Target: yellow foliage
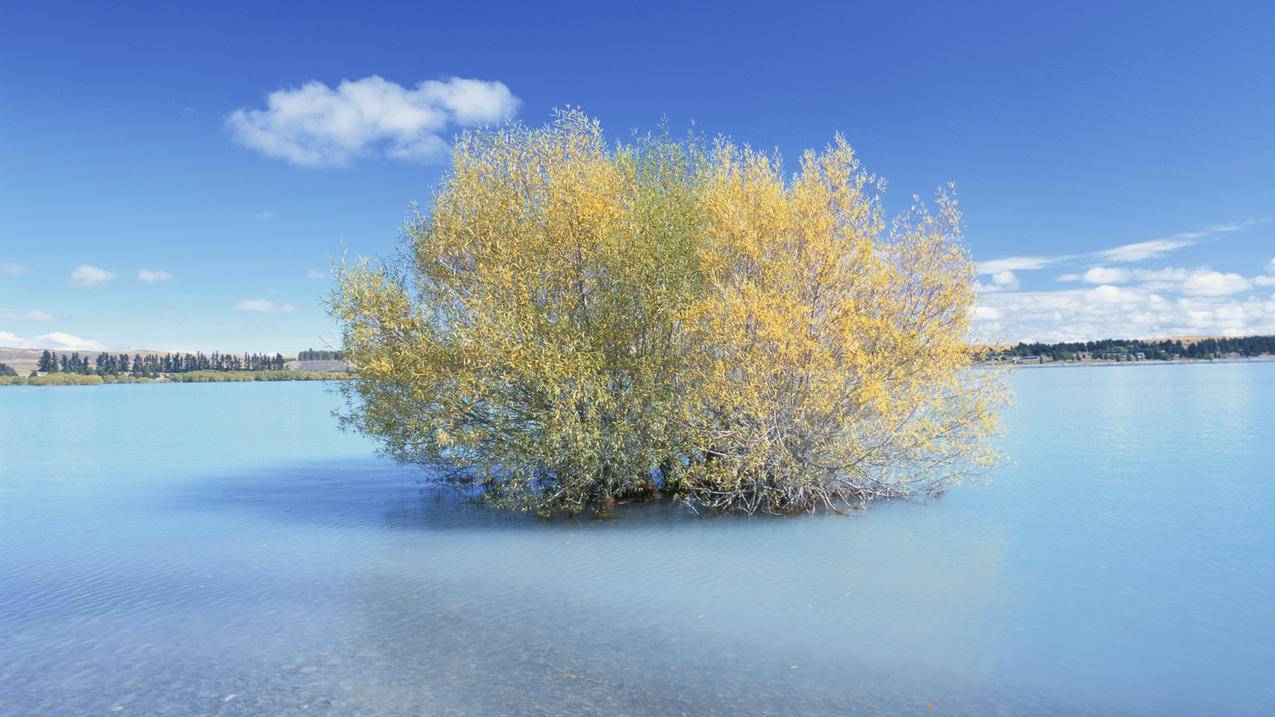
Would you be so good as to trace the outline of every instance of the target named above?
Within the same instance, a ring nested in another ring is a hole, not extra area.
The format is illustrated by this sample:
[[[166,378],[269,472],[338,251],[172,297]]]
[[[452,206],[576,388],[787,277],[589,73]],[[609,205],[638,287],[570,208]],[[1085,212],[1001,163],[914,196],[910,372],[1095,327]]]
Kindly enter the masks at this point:
[[[687,395],[682,416],[694,448],[678,487],[693,504],[721,510],[784,512],[845,505],[876,497],[899,497],[936,492],[994,457],[986,445],[1002,395],[995,375],[973,372],[966,339],[974,296],[973,267],[961,245],[960,216],[952,192],[940,193],[934,214],[917,201],[910,212],[887,225],[881,213],[877,180],[861,169],[850,147],[839,137],[823,154],[805,153],[796,176],[786,183],[777,160],[721,142],[715,147],[703,190],[704,235],[699,247],[706,288],[691,312],[689,344],[696,356],[685,365]]]
[[[677,144],[653,140],[609,153],[596,123],[577,113],[563,113],[551,127],[468,134],[458,139],[450,175],[428,215],[421,214],[406,229],[411,266],[392,268],[365,265],[344,269],[334,307],[346,328],[345,344],[360,376],[351,387],[357,426],[381,438],[395,457],[457,469],[456,478],[479,485],[490,500],[517,508],[578,510],[602,497],[651,492],[651,472],[677,449],[669,444],[668,418],[676,414],[675,377],[681,357],[676,321],[695,295],[695,156]]]
[[[999,398],[995,381],[972,371],[965,339],[974,296],[972,267],[961,246],[959,213],[951,193],[940,194],[934,214],[918,205],[888,225],[880,208],[878,187],[840,137],[826,152],[805,154],[798,175],[786,182],[777,160],[721,142],[706,150],[699,142],[656,137],[609,149],[595,120],[567,111],[546,128],[469,133],[458,138],[449,174],[429,209],[408,224],[403,262],[341,266],[331,308],[344,326],[345,351],[359,373],[346,387],[352,425],[380,439],[391,456],[437,467],[450,482],[471,486],[499,505],[541,511],[575,511],[654,494],[657,473],[664,490],[707,509],[784,512],[935,491],[991,457],[985,446]]]

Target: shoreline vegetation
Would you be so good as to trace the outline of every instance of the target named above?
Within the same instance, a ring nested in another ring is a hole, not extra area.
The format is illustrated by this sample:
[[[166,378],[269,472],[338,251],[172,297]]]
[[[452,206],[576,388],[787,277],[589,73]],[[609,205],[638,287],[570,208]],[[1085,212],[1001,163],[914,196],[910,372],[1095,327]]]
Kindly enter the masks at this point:
[[[57,373],[30,377],[18,375],[0,362],[0,386],[70,386],[164,383],[249,382],[293,381],[321,381],[348,380],[354,378],[354,368],[338,371],[285,368],[281,371],[198,371],[178,374],[150,376],[81,374],[67,374]],[[1066,360],[1040,360],[1041,356],[1029,355],[1025,359],[999,358],[982,361],[979,365],[1007,365],[1019,368],[1188,365],[1211,364],[1275,362],[1275,354],[1227,354],[1209,357],[1131,358],[1089,358]]]
[[[182,373],[153,375],[52,373],[33,376],[22,376],[0,361],[0,386],[74,386],[119,384],[300,381],[319,381],[348,380],[354,378],[354,369],[336,370],[322,370],[286,367],[281,370],[245,371],[201,370]],[[997,352],[978,365],[996,365],[1026,368],[1061,367],[1143,366],[1275,362],[1275,353],[1226,352],[1196,356],[1172,355],[1166,357],[1138,355],[1138,351],[1055,359],[1046,352],[1016,354],[1009,350]],[[1119,340],[1121,344],[1159,344],[1159,340]],[[1275,339],[1269,335],[1231,340]],[[313,361],[318,360],[332,364],[332,359],[300,359]],[[1045,346],[1075,346],[1068,343]],[[1028,343],[1019,347],[1031,347]],[[341,352],[322,352],[332,354]]]
[[[152,383],[177,383],[340,380],[350,378],[350,370],[339,351],[317,351],[310,349],[299,353],[296,358],[286,358],[282,355],[202,353],[114,353],[102,352],[93,357],[76,352],[66,353],[44,350],[35,362],[34,368],[24,374],[0,361],[0,385],[56,386]]]
[[[1138,363],[1157,364],[1190,363],[1205,363],[1223,361],[1264,361],[1275,360],[1275,335],[1257,335],[1242,337],[1195,337],[1160,339],[1108,339],[1084,342],[1022,343],[1012,346],[984,347],[985,354],[981,363],[988,365],[1002,364],[1019,365],[1118,365]]]
[[[56,373],[33,377],[11,376],[0,376],[0,386],[72,386],[126,384],[174,383],[309,381],[347,380],[351,377],[351,372],[315,371],[302,371],[286,369],[279,371],[199,371],[167,375],[151,376],[80,374],[64,374]]]
[[[1130,361],[1108,360],[1005,362],[999,364],[1010,368],[1034,369],[1057,368],[1162,366],[1209,365],[1257,363],[1275,362],[1275,355],[1260,355],[1244,357],[1229,357],[1206,359],[1147,359]],[[997,365],[996,363],[983,363],[984,366]]]

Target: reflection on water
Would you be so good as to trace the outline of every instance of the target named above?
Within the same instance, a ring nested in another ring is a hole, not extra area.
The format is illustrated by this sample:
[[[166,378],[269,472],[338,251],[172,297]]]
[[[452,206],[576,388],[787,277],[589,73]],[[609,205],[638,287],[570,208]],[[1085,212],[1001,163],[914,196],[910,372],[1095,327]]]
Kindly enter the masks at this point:
[[[336,400],[315,384],[226,384],[5,390],[0,397],[4,426],[75,426],[47,442],[15,430],[0,436],[0,714],[784,714],[929,713],[961,714],[1270,713],[1275,697],[1267,678],[1275,664],[1275,530],[1261,512],[1275,497],[1270,467],[1275,436],[1275,365],[1022,370],[1015,374],[1018,405],[1007,417],[1006,451],[1014,457],[989,486],[962,487],[927,505],[881,504],[860,517],[698,519],[669,504],[636,507],[614,522],[542,521],[488,511],[417,485],[418,471],[375,458],[363,438],[337,433],[328,414]]]

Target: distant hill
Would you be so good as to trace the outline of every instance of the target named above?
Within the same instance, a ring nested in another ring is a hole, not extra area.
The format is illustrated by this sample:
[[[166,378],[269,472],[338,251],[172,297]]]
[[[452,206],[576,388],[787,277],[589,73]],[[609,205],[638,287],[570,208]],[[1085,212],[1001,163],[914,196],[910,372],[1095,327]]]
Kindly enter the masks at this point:
[[[47,348],[24,348],[0,347],[0,363],[4,363],[10,366],[21,376],[25,376],[35,369],[42,353],[46,350],[69,354],[75,352],[61,349]],[[126,350],[111,350],[110,353],[116,354],[120,353],[166,355],[173,352],[149,349],[128,349]],[[93,350],[78,351],[82,355],[95,356],[101,351]]]

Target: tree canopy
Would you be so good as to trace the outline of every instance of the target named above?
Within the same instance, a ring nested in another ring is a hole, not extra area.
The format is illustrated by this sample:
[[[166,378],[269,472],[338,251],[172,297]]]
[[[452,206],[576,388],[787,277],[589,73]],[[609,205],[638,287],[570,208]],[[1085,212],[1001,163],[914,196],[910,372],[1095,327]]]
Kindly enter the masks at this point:
[[[987,442],[1002,395],[993,374],[971,369],[972,354],[965,341],[974,294],[973,268],[962,245],[959,212],[951,189],[940,193],[932,211],[919,201],[903,216],[887,221],[881,207],[881,187],[840,137],[823,152],[807,152],[790,180],[777,158],[728,143],[656,135],[609,147],[596,120],[570,110],[545,127],[470,132],[458,138],[448,174],[427,210],[417,210],[405,230],[405,250],[398,259],[341,265],[330,307],[344,328],[344,356],[359,370],[345,390],[348,424],[379,439],[390,456],[434,467],[444,482],[469,487],[494,504],[548,514],[592,508],[605,515],[616,502],[669,493],[700,509],[784,513],[936,492],[992,460]]]

